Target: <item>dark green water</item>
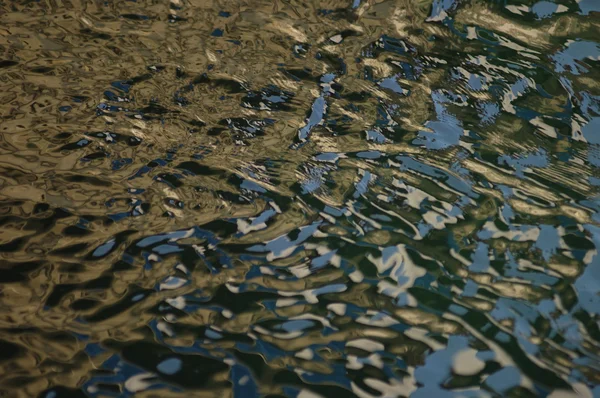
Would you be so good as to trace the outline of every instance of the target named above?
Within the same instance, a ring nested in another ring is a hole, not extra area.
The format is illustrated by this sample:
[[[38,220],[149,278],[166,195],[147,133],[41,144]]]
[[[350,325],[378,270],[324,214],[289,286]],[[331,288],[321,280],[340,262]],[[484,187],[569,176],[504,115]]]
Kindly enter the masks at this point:
[[[281,0],[154,0],[120,1],[66,0],[0,1],[0,397],[433,397],[600,397],[600,0],[337,0],[317,1]]]

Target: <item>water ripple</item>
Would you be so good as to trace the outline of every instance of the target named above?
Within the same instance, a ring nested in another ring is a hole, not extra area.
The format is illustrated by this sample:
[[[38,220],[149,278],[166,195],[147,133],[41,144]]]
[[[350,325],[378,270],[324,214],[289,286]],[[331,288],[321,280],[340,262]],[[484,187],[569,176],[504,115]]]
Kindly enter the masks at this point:
[[[0,3],[0,100],[2,116],[0,131],[0,330],[0,393],[9,397],[191,396],[394,397],[600,396],[600,201],[600,123],[598,7],[595,1],[391,1],[367,0],[218,2],[189,0],[88,2],[54,1]]]

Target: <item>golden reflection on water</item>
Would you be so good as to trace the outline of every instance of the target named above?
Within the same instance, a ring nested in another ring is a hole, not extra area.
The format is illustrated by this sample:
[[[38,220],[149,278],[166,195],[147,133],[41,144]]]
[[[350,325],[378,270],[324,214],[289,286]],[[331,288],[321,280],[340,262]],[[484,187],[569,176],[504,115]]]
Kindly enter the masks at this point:
[[[269,1],[143,0],[132,1],[42,0],[0,3],[0,392],[8,397],[119,396],[410,396],[556,396],[568,390],[582,397],[599,395],[599,207],[597,187],[600,183],[598,6],[591,2],[474,1],[282,0]]]

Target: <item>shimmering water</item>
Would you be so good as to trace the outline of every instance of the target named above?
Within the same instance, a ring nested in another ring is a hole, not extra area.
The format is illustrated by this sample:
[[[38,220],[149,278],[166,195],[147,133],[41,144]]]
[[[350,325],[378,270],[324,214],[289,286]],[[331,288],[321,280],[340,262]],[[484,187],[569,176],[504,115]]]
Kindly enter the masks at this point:
[[[5,397],[393,397],[600,396],[600,38],[600,0],[250,0],[1,0],[0,11],[0,391]]]

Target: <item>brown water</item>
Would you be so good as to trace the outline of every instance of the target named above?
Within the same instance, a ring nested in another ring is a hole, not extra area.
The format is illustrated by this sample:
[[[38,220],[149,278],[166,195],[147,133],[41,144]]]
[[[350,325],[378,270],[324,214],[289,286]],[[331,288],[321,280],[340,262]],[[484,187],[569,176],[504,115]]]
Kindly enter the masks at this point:
[[[600,1],[448,0],[212,1],[208,0],[86,1],[69,0],[5,1],[0,3],[0,392],[6,397],[255,397],[389,397],[600,396],[600,196],[600,43]]]

